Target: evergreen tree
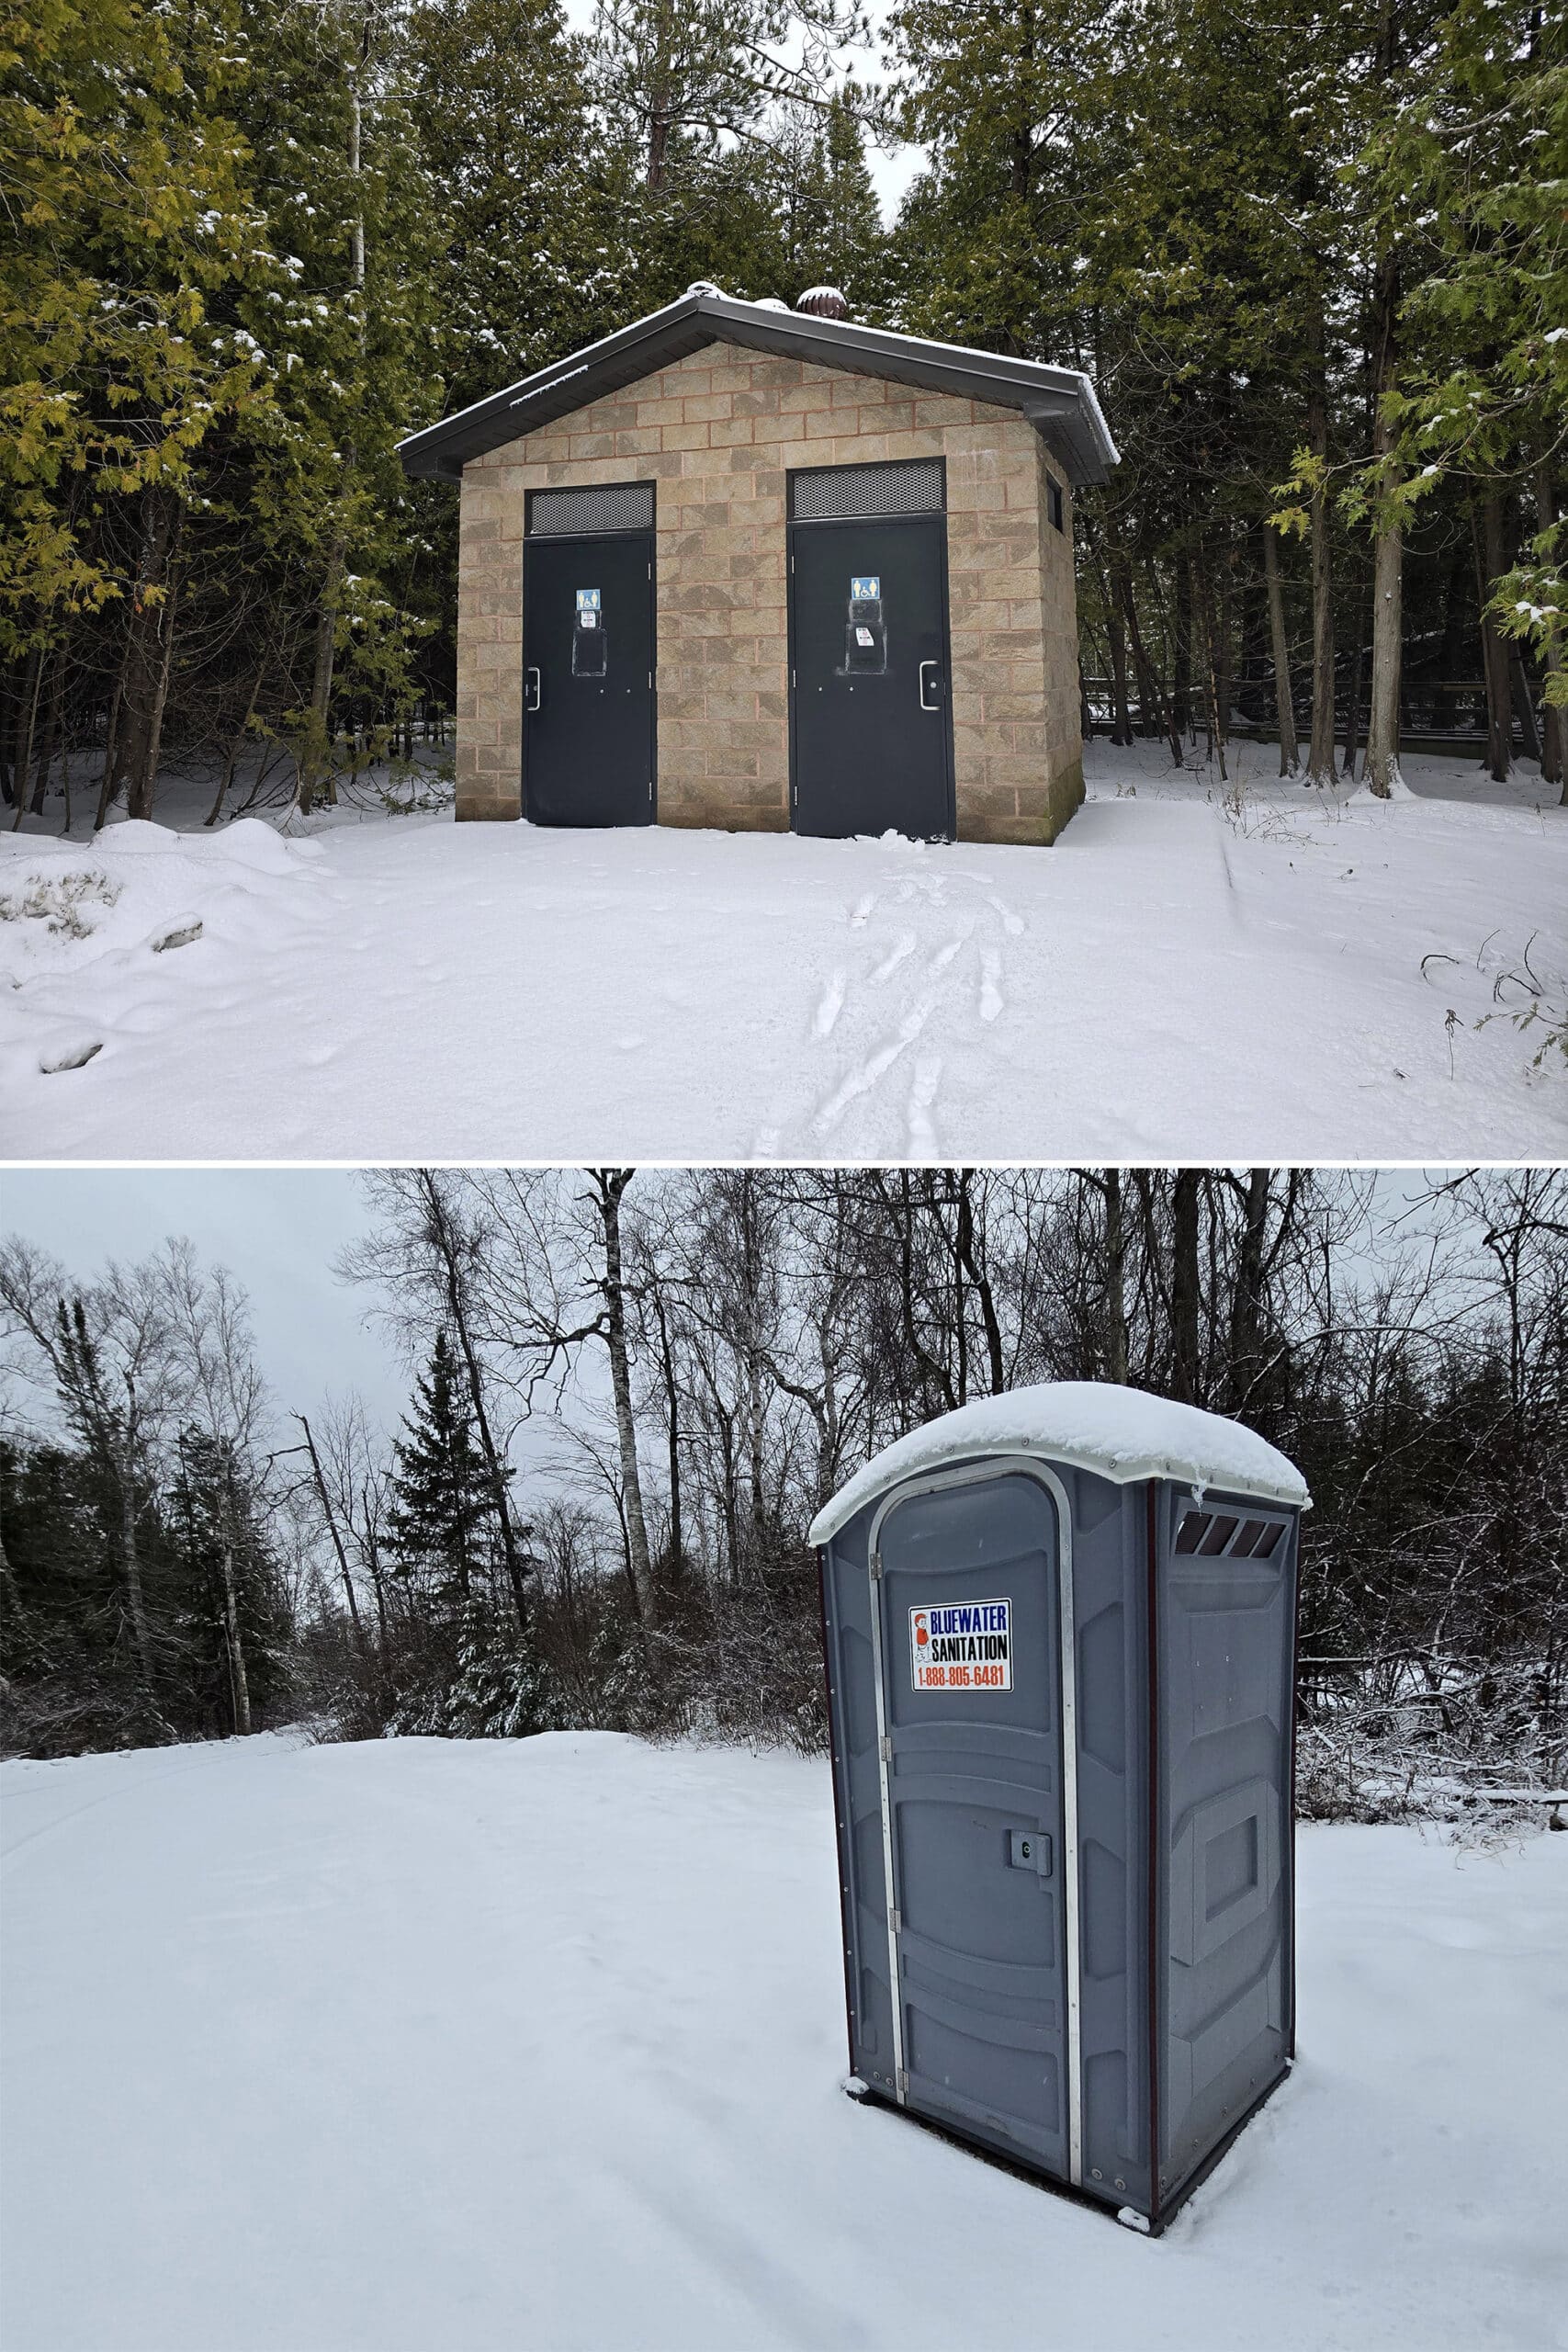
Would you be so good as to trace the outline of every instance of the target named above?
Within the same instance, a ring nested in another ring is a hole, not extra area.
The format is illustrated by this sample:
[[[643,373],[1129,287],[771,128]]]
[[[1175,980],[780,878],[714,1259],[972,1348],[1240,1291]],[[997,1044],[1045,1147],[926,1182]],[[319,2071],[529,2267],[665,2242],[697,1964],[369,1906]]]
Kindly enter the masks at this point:
[[[419,1376],[412,1408],[403,1419],[404,1436],[396,1442],[389,1532],[404,1575],[423,1581],[440,1602],[455,1605],[469,1599],[477,1573],[488,1565],[487,1524],[494,1509],[487,1472],[474,1438],[471,1412],[464,1401],[446,1330],[438,1334],[427,1371]]]

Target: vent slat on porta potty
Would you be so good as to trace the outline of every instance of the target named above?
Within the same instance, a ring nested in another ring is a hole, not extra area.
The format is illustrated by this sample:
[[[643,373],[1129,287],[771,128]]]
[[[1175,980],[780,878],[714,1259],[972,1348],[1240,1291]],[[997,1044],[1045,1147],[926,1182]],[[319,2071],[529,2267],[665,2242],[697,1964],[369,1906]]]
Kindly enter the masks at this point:
[[[1294,2021],[1291,1747],[1297,1525],[1308,1499],[1301,1477],[1277,1451],[1233,1421],[1108,1385],[1055,1384],[967,1406],[884,1451],[818,1516],[810,1538],[819,1547],[852,2071],[874,2096],[1157,2229],[1289,2065]]]

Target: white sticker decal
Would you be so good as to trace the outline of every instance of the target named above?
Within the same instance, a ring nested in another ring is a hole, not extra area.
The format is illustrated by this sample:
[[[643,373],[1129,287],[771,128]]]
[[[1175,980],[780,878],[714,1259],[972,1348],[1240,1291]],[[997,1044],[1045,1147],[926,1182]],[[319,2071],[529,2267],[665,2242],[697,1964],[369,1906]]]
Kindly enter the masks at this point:
[[[909,1610],[909,1645],[912,1685],[916,1690],[1000,1690],[1012,1689],[1010,1600],[1001,1599],[963,1604],[937,1605]]]

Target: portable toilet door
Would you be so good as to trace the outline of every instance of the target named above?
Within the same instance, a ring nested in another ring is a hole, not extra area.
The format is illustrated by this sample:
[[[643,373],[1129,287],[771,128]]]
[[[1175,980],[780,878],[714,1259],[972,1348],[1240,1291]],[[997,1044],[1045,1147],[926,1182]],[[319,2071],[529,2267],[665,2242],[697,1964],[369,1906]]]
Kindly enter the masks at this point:
[[[1289,2064],[1293,1969],[1289,1829],[1296,1521],[1306,1490],[1285,1458],[1236,1423],[1106,1384],[1055,1384],[985,1400],[936,1421],[878,1455],[819,1515],[810,1537],[819,1546],[852,2077],[869,2093],[1039,2175],[1103,2199],[1143,2227],[1157,2229]]]

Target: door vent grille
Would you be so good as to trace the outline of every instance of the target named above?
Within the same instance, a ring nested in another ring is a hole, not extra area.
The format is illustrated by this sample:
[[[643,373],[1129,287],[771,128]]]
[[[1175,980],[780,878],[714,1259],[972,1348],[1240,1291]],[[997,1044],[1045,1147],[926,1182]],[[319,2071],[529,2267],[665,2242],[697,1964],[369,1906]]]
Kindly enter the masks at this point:
[[[529,499],[527,525],[528,535],[572,536],[650,529],[654,524],[654,485],[649,482],[534,492]]]
[[[945,503],[943,461],[940,458],[922,459],[795,471],[790,478],[790,510],[792,520],[833,519],[942,512]]]

